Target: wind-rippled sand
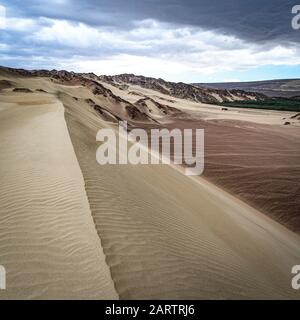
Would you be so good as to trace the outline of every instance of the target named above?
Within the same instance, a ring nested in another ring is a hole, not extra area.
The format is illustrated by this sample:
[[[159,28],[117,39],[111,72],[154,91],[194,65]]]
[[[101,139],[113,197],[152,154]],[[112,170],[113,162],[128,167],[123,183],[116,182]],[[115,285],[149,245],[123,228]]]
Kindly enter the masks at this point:
[[[108,101],[92,95],[86,88],[56,85],[44,79],[25,80],[22,86],[31,85],[32,90],[42,87],[50,93],[14,93],[8,90],[1,94],[0,129],[1,144],[0,165],[1,174],[0,197],[0,263],[8,269],[7,290],[0,292],[0,298],[90,298],[155,299],[248,298],[299,298],[299,292],[291,288],[291,267],[300,263],[300,237],[252,208],[202,179],[193,179],[185,176],[173,167],[165,165],[136,166],[128,165],[99,166],[96,161],[96,130],[109,125],[84,101],[91,97],[101,106]]]
[[[85,179],[86,189],[95,223],[117,291],[121,298],[132,299],[145,298],[182,298],[189,299],[212,298],[299,298],[299,294],[291,288],[291,267],[300,261],[300,244],[299,237],[253,209],[226,194],[202,180],[198,181],[185,176],[170,166],[154,165],[150,166],[116,165],[98,166],[95,157],[97,145],[95,139],[95,125],[97,121],[89,111],[83,112],[84,108],[74,108],[66,103],[66,118],[72,141]],[[97,128],[101,128],[100,121]]]
[[[99,238],[95,229],[85,191],[83,178],[70,140],[64,119],[64,108],[60,102],[49,96],[34,94],[27,95],[10,93],[1,95],[0,128],[0,174],[1,178],[0,191],[0,264],[6,268],[7,276],[7,290],[0,290],[0,299],[67,298],[95,298],[100,299],[117,297],[105,259]]]

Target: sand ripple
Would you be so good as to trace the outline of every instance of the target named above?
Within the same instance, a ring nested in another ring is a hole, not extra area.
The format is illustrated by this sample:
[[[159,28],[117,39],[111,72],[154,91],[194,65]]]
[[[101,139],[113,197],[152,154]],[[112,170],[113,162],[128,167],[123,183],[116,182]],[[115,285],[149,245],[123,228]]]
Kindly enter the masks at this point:
[[[1,153],[0,158],[1,183],[0,188],[0,264],[5,266],[7,273],[7,291],[0,291],[0,299],[15,298],[25,299],[40,298],[98,298],[113,298],[117,297],[105,259],[102,248],[93,223],[82,177],[65,124],[62,104],[53,100],[51,104],[38,105],[36,102],[25,106],[18,103],[23,98],[18,94],[11,105],[7,102],[6,107],[0,114]]]
[[[278,224],[263,216],[242,203],[230,198],[220,190],[210,189],[207,184],[194,181],[168,166],[108,166],[99,166],[96,162],[95,155],[96,149],[95,132],[81,121],[74,110],[68,107],[66,118],[71,137],[85,180],[87,193],[95,223],[117,291],[122,299],[171,298],[185,299],[206,298],[284,298],[297,296],[290,285],[291,266],[300,260],[299,238]]]

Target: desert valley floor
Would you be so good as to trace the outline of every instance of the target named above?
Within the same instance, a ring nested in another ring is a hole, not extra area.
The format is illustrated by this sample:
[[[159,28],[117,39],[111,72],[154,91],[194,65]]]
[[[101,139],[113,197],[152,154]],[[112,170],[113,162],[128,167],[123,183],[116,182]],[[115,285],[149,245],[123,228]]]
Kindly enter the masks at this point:
[[[299,293],[291,288],[291,267],[300,263],[300,119],[294,112],[228,108],[225,112],[218,106],[182,99],[142,86],[129,84],[117,86],[102,79],[92,80],[87,77],[60,79],[51,76],[25,74],[7,69],[0,69],[0,262],[7,270],[7,290],[0,292],[0,299],[67,299],[161,299],[300,298]],[[118,119],[126,119],[131,126],[179,128],[205,128],[205,171],[201,177],[189,177],[184,175],[178,167],[166,165],[112,165],[100,166],[96,161],[96,132],[101,128],[109,127],[116,128]]]

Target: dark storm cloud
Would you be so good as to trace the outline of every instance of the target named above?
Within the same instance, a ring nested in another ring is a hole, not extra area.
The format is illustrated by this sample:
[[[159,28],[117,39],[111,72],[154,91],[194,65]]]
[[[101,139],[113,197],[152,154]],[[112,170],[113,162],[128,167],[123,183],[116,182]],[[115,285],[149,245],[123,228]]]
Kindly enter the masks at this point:
[[[130,28],[134,20],[153,19],[164,22],[195,26],[236,36],[251,42],[272,41],[290,41],[299,42],[299,33],[291,28],[291,8],[300,1],[290,0],[253,0],[249,1],[243,0],[140,0],[93,0],[85,1],[73,0],[27,1],[3,1],[8,8],[16,14],[29,17],[45,16],[51,18],[79,21],[95,26],[110,25],[125,28]]]

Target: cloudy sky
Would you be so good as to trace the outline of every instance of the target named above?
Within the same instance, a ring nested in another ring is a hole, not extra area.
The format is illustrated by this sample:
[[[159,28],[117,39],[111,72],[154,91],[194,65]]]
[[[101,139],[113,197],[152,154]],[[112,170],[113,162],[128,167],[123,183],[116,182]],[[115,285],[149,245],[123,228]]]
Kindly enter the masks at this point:
[[[92,71],[98,74],[132,73],[164,78],[173,81],[196,82],[240,81],[300,77],[300,30],[293,30],[291,26],[292,7],[300,1],[278,0],[147,0],[49,0],[45,1],[23,0],[0,0],[0,5],[5,8],[6,15],[5,24],[0,23],[0,65],[32,69],[42,68],[51,69],[63,69],[84,72]]]

